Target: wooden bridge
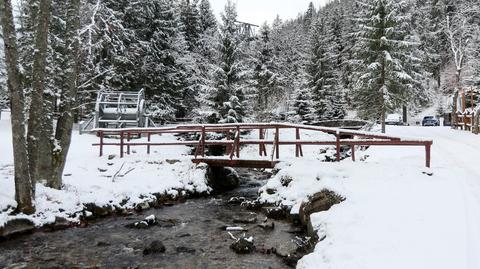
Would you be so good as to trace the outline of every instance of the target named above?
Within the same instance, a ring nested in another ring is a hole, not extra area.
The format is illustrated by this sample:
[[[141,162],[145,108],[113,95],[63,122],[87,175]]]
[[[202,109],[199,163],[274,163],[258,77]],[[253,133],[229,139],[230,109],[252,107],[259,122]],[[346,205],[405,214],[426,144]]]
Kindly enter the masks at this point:
[[[229,124],[179,125],[170,127],[152,128],[99,129],[92,130],[99,138],[100,142],[94,145],[99,147],[101,157],[105,146],[114,146],[119,147],[120,157],[124,157],[125,153],[130,154],[131,147],[145,147],[149,155],[152,147],[157,146],[192,146],[196,148],[192,161],[196,163],[206,163],[212,166],[223,166],[257,168],[273,168],[280,160],[280,146],[295,145],[295,157],[303,157],[303,146],[322,145],[334,146],[336,150],[336,160],[341,161],[341,147],[349,147],[352,160],[355,161],[355,149],[359,146],[419,146],[425,148],[425,165],[430,168],[431,145],[434,143],[430,140],[419,140],[407,139],[376,133],[334,128],[283,123],[244,123],[240,124]],[[161,135],[164,134],[195,134],[198,140],[191,141],[151,142],[152,135]],[[258,145],[258,154],[265,158],[260,160],[241,159],[240,150],[243,145]],[[330,134],[331,139],[309,140],[301,138],[302,131],[308,131]],[[206,147],[211,145],[225,146],[227,155],[221,156],[206,156]],[[281,139],[281,133],[286,130],[295,131],[295,140],[287,140]],[[258,139],[246,139],[241,137],[242,132],[258,131]],[[219,140],[206,139],[209,134],[224,134],[225,139]],[[118,136],[118,142],[105,142],[105,137]],[[267,139],[265,135],[266,131],[274,131],[273,139]],[[133,137],[147,137],[147,141],[136,142]],[[272,145],[271,151],[268,155],[266,145]]]

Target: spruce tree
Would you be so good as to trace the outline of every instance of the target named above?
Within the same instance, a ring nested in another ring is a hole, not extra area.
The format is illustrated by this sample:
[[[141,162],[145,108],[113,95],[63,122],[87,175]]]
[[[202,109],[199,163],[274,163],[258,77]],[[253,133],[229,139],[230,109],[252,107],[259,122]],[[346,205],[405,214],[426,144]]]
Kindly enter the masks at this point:
[[[403,3],[392,0],[371,0],[362,4],[366,11],[366,15],[360,20],[361,26],[359,34],[360,45],[358,49],[359,62],[355,101],[362,116],[366,118],[380,120],[382,124],[382,131],[385,132],[385,117],[386,113],[402,106],[407,102],[421,95],[422,91],[418,79],[418,75],[415,71],[414,65],[417,60],[414,56],[415,44],[410,41],[405,28],[406,24],[406,17],[402,15]]]
[[[215,71],[217,68],[217,47],[219,42],[218,39],[218,31],[217,22],[210,5],[209,0],[201,0],[198,7],[199,11],[200,33],[197,47],[195,51],[198,54],[196,58],[196,65],[198,69],[200,80],[198,83],[198,99],[199,105],[194,109],[194,113],[202,120],[208,116],[213,105],[210,98],[214,91],[215,87]]]
[[[173,2],[169,0],[153,0],[153,1],[128,2],[124,18],[124,26],[132,32],[132,39],[127,40],[128,49],[126,61],[120,62],[116,69],[123,77],[124,84],[127,88],[138,90],[144,88],[148,99],[147,104],[150,112],[157,119],[184,117],[186,109],[182,100],[186,84],[186,75],[184,71],[184,67],[178,60],[183,51],[181,47],[184,43],[181,37],[175,14]]]
[[[183,30],[184,36],[190,51],[194,51],[196,47],[197,47],[202,25],[201,24],[199,11],[197,5],[198,0],[181,0],[180,9],[180,19]]]
[[[282,95],[284,90],[284,85],[282,85],[282,79],[278,71],[277,61],[272,42],[272,32],[268,24],[264,22],[259,31],[259,35],[255,45],[255,66],[253,84],[255,88],[256,98],[256,109],[257,113],[262,113],[267,109],[277,106],[277,102]]]
[[[209,0],[201,0],[198,7],[199,11],[201,32],[205,33],[210,31],[214,28],[216,32],[217,25],[217,22],[214,14],[213,13]]]
[[[314,109],[317,120],[323,120],[340,119],[344,117],[343,97],[342,93],[341,82],[338,76],[339,64],[339,49],[335,39],[334,33],[335,29],[325,24],[325,19],[319,19],[312,25],[311,56],[310,63],[307,70],[309,74],[309,86],[311,90]]]
[[[241,121],[244,114],[244,96],[243,89],[240,84],[241,80],[240,58],[240,47],[239,49],[240,40],[238,36],[236,23],[237,17],[237,13],[235,5],[229,0],[222,15],[222,25],[220,26],[219,51],[219,67],[216,71],[215,78],[216,83],[212,98],[213,103],[213,107],[218,113],[220,118],[229,122]]]

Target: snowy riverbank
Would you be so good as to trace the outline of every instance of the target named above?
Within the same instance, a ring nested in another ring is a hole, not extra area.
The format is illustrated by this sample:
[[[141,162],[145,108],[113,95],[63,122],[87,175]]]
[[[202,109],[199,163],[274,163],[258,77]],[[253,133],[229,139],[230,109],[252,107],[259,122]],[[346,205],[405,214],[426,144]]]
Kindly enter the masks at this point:
[[[311,218],[313,225],[318,231],[319,238],[326,238],[317,244],[314,252],[299,261],[297,268],[446,268],[480,268],[480,231],[480,168],[477,163],[480,150],[480,137],[467,132],[457,131],[443,127],[433,128],[411,127],[388,127],[388,133],[394,135],[427,138],[433,139],[432,156],[432,169],[424,168],[424,149],[420,147],[374,147],[363,153],[368,156],[364,162],[353,162],[348,159],[338,163],[323,163],[307,158],[281,164],[279,172],[263,188],[261,200],[292,206],[293,213],[297,212],[301,202],[311,195],[325,188],[333,190],[347,199],[343,202],[334,206],[328,211],[312,214]],[[281,178],[290,177],[292,181],[286,187],[282,185]]]
[[[98,138],[92,135],[79,135],[75,131],[64,174],[64,187],[60,190],[54,190],[37,183],[36,202],[37,212],[32,216],[16,215],[10,215],[16,204],[14,197],[13,162],[11,140],[10,123],[8,117],[4,112],[0,121],[0,187],[0,227],[7,221],[14,218],[29,218],[38,226],[53,222],[57,216],[74,222],[78,221],[86,204],[92,203],[101,207],[132,208],[139,204],[155,199],[155,194],[163,194],[175,197],[183,192],[196,193],[205,193],[210,191],[205,179],[206,167],[201,165],[198,166],[192,163],[187,155],[189,148],[185,147],[170,147],[152,148],[152,154],[146,155],[146,148],[132,148],[132,153],[121,160],[118,156],[118,147],[105,147],[103,157],[98,157],[98,148],[91,145],[98,142]],[[171,135],[151,138],[164,141],[177,139]]]

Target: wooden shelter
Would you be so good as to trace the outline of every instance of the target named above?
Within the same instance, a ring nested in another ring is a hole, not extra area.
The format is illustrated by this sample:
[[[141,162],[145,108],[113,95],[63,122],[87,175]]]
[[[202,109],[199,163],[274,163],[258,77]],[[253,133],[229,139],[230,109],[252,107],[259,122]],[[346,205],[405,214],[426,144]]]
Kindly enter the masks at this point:
[[[457,89],[453,97],[452,104],[453,111],[452,112],[452,128],[466,130],[471,131],[477,134],[480,132],[480,91],[472,87],[466,88]]]

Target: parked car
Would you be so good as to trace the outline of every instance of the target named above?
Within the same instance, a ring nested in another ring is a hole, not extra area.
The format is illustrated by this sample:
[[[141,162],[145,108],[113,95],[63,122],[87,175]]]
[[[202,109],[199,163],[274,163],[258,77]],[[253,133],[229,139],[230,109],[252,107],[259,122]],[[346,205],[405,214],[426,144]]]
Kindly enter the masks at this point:
[[[425,116],[422,121],[422,126],[440,126],[440,121],[434,116]]]
[[[385,122],[385,124],[390,125],[403,125],[403,123],[401,115],[397,114],[390,114],[386,117]]]

